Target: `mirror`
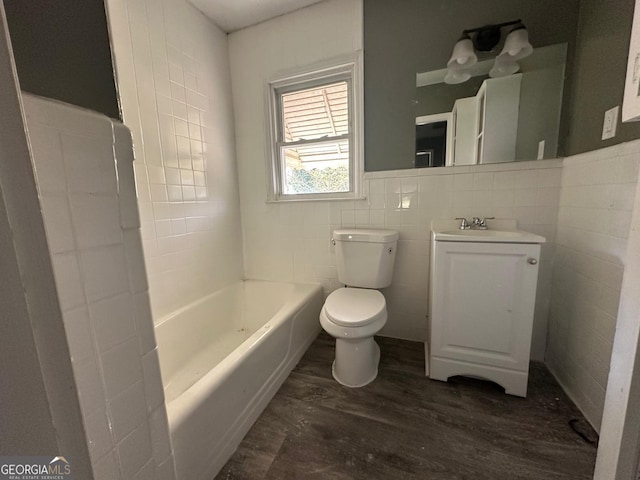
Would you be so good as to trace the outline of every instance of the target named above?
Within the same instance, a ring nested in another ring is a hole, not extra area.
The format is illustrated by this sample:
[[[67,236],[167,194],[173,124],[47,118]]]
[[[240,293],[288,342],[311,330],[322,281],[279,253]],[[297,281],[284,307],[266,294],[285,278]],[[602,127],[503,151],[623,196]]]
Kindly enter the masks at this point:
[[[475,165],[471,146],[479,139],[459,138],[460,129],[472,129],[473,122],[462,126],[463,120],[471,118],[463,112],[473,110],[470,100],[460,101],[477,96],[512,27],[508,25],[502,29],[501,39],[492,52],[477,52],[477,68],[484,67],[465,82],[457,85],[445,84],[443,74],[463,31],[520,19],[527,29],[529,41],[535,51],[528,56],[518,60],[521,69],[513,76],[520,75],[520,93],[517,108],[516,141],[507,150],[513,152],[492,161],[537,160],[540,143],[544,139],[544,148],[540,148],[543,159],[565,154],[565,147],[579,132],[572,132],[572,139],[567,139],[573,89],[577,87],[572,76],[581,59],[575,58],[580,0],[475,0],[405,0],[398,2],[383,0],[364,0],[364,58],[365,172],[410,169],[430,165]],[[437,156],[437,148],[419,147],[426,152],[417,156],[416,143],[423,135],[435,135],[434,131],[425,133],[427,120],[420,117],[449,113],[456,119],[451,121],[453,141],[451,155]],[[541,83],[541,74],[554,69],[562,84],[553,93],[544,86],[542,92],[532,90],[532,83]],[[540,114],[552,112],[554,119],[551,123],[543,120]],[[551,61],[550,66],[544,66],[543,59]],[[485,85],[486,91],[493,90],[493,85]],[[484,155],[482,163],[486,163],[490,155]],[[455,100],[460,100],[458,107],[454,109]],[[487,122],[486,127],[492,127],[495,123]],[[531,136],[523,142],[523,135]]]
[[[488,74],[495,60],[491,58],[476,63],[470,72],[471,78],[464,83],[456,84],[445,84],[446,68],[416,74],[416,152],[414,164],[415,168],[513,162],[557,157],[567,49],[567,43],[535,48],[531,55],[521,60],[518,73],[493,79]]]

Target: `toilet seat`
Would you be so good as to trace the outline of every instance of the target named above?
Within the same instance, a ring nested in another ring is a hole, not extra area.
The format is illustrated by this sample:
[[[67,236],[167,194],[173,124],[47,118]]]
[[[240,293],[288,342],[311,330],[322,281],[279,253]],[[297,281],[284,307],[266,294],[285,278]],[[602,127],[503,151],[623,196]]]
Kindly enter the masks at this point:
[[[366,325],[375,322],[383,317],[386,317],[386,302],[384,297],[379,291],[375,290],[359,288],[341,288],[331,293],[327,298],[324,307],[325,314],[330,321],[338,325],[345,327],[356,327]]]

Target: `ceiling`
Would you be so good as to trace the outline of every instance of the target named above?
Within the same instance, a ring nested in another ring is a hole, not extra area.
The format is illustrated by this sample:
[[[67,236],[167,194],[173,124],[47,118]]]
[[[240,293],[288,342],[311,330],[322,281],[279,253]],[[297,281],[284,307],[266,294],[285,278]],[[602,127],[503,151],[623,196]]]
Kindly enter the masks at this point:
[[[210,19],[226,32],[230,32],[244,28],[278,16],[283,15],[319,2],[323,0],[189,0],[193,5],[201,11]]]

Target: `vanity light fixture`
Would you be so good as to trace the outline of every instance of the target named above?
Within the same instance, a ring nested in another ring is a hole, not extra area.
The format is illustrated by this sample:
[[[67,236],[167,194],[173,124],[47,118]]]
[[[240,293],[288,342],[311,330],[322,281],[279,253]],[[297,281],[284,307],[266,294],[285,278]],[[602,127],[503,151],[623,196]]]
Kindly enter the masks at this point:
[[[466,82],[472,77],[468,72],[469,68],[477,63],[477,56],[474,50],[474,46],[470,36],[465,31],[454,47],[451,57],[447,64],[448,70],[444,82],[448,84],[458,84]]]
[[[533,52],[533,48],[528,39],[528,33],[524,25],[519,21],[506,37],[502,51],[496,58],[494,65],[488,75],[493,78],[511,75],[519,70],[518,60],[519,60],[529,55]]]
[[[494,65],[489,74],[491,78],[506,76],[516,73],[519,69],[518,61],[532,53],[533,48],[529,42],[526,28],[520,19],[512,21],[464,30],[461,38],[457,41],[450,59],[447,64],[448,70],[444,82],[448,84],[457,84],[465,82],[471,77],[470,68],[476,63],[478,58],[476,52],[492,52],[501,41],[503,27],[513,26],[505,39],[503,49],[496,57]]]
[[[505,40],[501,53],[496,57],[502,61],[517,61],[529,55],[533,52],[533,48],[529,41],[527,28],[519,21],[511,31],[510,31]]]
[[[476,63],[477,63],[477,56],[475,52],[473,43],[470,37],[466,31],[464,31],[462,36],[455,45],[450,59],[447,64],[447,66],[450,72],[459,72],[467,69]]]

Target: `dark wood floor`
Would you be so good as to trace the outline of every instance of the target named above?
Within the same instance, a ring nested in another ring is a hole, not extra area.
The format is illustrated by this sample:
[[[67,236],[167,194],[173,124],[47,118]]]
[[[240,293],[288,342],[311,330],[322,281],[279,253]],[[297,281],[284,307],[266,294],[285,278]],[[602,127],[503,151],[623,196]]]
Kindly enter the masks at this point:
[[[535,363],[531,367],[528,398],[523,399],[507,395],[495,384],[457,377],[444,384],[424,377],[424,353],[423,344],[377,337],[382,352],[378,378],[370,385],[357,389],[342,388],[331,376],[334,340],[324,333],[319,336],[258,420],[216,479],[474,479],[537,479],[592,479],[596,450],[569,426],[569,420],[579,419],[580,427],[589,429],[584,419],[543,365]]]

